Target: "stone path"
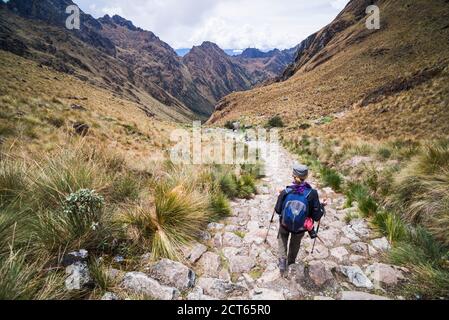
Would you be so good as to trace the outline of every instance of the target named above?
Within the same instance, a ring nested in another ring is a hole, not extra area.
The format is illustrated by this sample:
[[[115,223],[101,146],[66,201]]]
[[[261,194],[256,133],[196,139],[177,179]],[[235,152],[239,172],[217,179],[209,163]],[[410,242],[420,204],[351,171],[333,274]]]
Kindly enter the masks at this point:
[[[311,176],[310,183],[318,190],[321,199],[328,198],[327,216],[323,220],[320,235],[323,243],[317,242],[315,253],[311,254],[313,241],[306,235],[296,264],[291,266],[287,277],[281,277],[278,267],[277,248],[278,216],[271,227],[267,244],[264,241],[277,197],[281,190],[291,183],[291,169],[296,160],[283,148],[274,148],[273,152],[279,155],[279,163],[268,161],[265,166],[266,177],[262,179],[259,188],[259,193],[253,200],[237,200],[232,203],[233,215],[220,223],[211,223],[203,234],[203,241],[185,249],[186,265],[164,259],[148,269],[148,273],[130,273],[126,275],[124,286],[139,293],[145,292],[162,299],[177,299],[202,300],[216,299],[265,300],[343,299],[348,300],[363,300],[399,298],[388,294],[389,290],[403,280],[407,270],[380,263],[383,253],[391,248],[388,241],[375,234],[364,219],[353,220],[348,225],[344,219],[349,212],[358,211],[354,208],[344,209],[345,197],[328,188],[319,188],[319,183]]]

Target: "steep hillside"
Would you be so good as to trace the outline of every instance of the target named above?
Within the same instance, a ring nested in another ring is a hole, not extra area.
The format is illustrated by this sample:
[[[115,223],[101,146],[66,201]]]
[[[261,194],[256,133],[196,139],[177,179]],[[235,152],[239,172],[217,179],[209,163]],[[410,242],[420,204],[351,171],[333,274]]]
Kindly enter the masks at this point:
[[[290,128],[300,130],[318,124],[314,132],[318,134],[355,135],[377,139],[401,135],[408,137],[422,137],[429,138],[447,135],[449,114],[449,84],[448,80],[449,44],[449,3],[443,0],[417,1],[382,0],[376,1],[352,0],[338,17],[329,25],[301,43],[296,61],[284,75],[284,81],[246,92],[230,95],[219,103],[209,123],[222,123],[228,120],[240,120],[253,123],[264,123],[274,115],[280,115]],[[373,2],[381,9],[381,30],[368,30],[365,25],[365,8]]]
[[[0,71],[5,81],[0,81],[0,149],[4,151],[14,149],[33,154],[45,154],[53,151],[77,136],[75,128],[84,125],[87,130],[86,139],[94,145],[104,145],[116,152],[126,154],[127,161],[134,166],[142,165],[151,160],[163,158],[165,149],[170,145],[169,133],[175,126],[173,120],[183,121],[177,112],[169,109],[155,100],[148,100],[144,102],[151,107],[150,111],[142,108],[138,104],[122,98],[106,89],[102,89],[84,82],[71,75],[55,71],[48,67],[0,50]]]
[[[157,37],[154,33],[135,27],[132,22],[116,15],[112,17],[107,15],[98,20],[81,11],[81,30],[69,30],[64,27],[68,16],[65,11],[66,7],[75,4],[70,0],[45,0],[41,1],[12,0],[0,7],[0,49],[31,59],[59,71],[74,75],[80,79],[109,90],[144,107],[144,99],[153,98],[179,113],[181,117],[206,119],[211,115],[218,100],[235,91],[241,91],[281,75],[286,66],[293,61],[293,54],[274,50],[269,57],[257,58],[231,58],[211,42],[194,49],[184,58],[178,57],[174,49]]]
[[[58,25],[61,2],[54,2],[58,5],[53,6],[53,2],[46,1],[34,2],[33,11],[25,6],[28,2],[18,0],[7,3],[11,10],[0,9],[0,49],[35,61],[54,70],[72,75],[85,82],[111,91],[123,98],[134,102],[144,109],[148,109],[147,101],[156,99],[161,104],[166,105],[168,109],[173,109],[168,113],[180,113],[177,118],[189,119],[197,116],[181,102],[164,90],[157,84],[135,72],[129,64],[117,57],[117,48],[111,40],[101,35],[103,25],[88,15],[81,19],[83,23],[80,30],[70,31],[64,28],[65,20]],[[19,17],[13,12],[21,13]],[[72,2],[67,0],[64,5]]]
[[[103,27],[100,32],[104,36],[112,41],[117,48],[117,58],[125,62],[128,67],[132,72],[153,83],[155,83],[164,90],[190,108],[197,114],[203,117],[210,115],[214,101],[210,101],[201,95],[200,91],[194,84],[189,71],[173,49],[151,32],[143,30],[134,26],[131,21],[126,20],[119,16],[108,17],[107,15],[99,20]]]
[[[245,70],[239,65],[233,62],[233,59],[215,44],[210,42],[204,42],[201,46],[193,47],[191,51],[183,58],[183,62],[187,67],[192,75],[196,87],[200,89],[207,98],[211,101],[217,101],[226,95],[233,92],[246,90],[251,88],[251,82]]]
[[[253,85],[257,85],[262,83],[269,82],[283,75],[288,66],[294,61],[296,56],[298,47],[284,50],[281,51],[277,49],[267,52],[263,52],[257,49],[251,48],[247,49],[240,55],[233,57],[233,60],[237,61],[242,67],[246,69],[247,74],[248,74]]]

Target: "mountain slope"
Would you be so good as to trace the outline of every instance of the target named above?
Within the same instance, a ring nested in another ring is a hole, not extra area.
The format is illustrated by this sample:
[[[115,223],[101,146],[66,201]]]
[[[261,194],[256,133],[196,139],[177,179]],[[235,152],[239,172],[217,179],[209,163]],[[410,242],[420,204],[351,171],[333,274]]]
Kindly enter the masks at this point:
[[[61,9],[58,1],[54,7],[52,1],[34,1],[31,9],[26,6],[27,2],[19,0],[13,0],[8,3],[10,10],[0,9],[0,49],[4,50],[35,61],[54,70],[72,75],[90,84],[112,91],[117,95],[138,104],[143,109],[151,109],[154,100],[158,105],[164,105],[169,109],[171,114],[178,113],[177,119],[191,119],[197,116],[181,102],[168,93],[157,84],[146,78],[134,72],[132,67],[124,61],[117,57],[117,49],[113,42],[101,34],[103,27],[98,21],[87,15],[82,20],[81,30],[70,31],[61,26],[59,13]],[[71,1],[64,1],[64,5],[72,3]],[[20,16],[12,13],[20,13]]]
[[[257,49],[251,48],[244,50],[242,54],[233,57],[233,60],[237,61],[247,72],[253,85],[257,85],[263,83],[271,81],[283,75],[286,69],[295,59],[298,47],[293,48],[280,51],[277,49],[267,52],[263,52]]]
[[[233,59],[215,44],[210,42],[204,42],[201,46],[193,47],[191,51],[183,57],[183,62],[189,70],[194,80],[195,86],[200,89],[203,94],[210,102],[217,101],[228,94],[233,92],[246,90],[251,88],[251,82],[245,70],[239,65],[233,62]]]
[[[202,96],[198,89],[194,86],[192,78],[188,70],[176,53],[169,45],[159,39],[154,33],[137,28],[133,25],[131,21],[126,20],[119,16],[108,17],[107,15],[99,20],[103,27],[100,32],[104,36],[112,41],[117,48],[117,57],[128,65],[132,72],[153,83],[155,83],[171,95],[175,97],[197,114],[203,117],[207,117],[212,111],[213,102],[209,101]]]
[[[231,58],[215,45],[211,43],[192,49],[189,54],[182,58],[168,45],[151,32],[135,27],[132,22],[118,16],[105,16],[97,20],[81,11],[81,30],[69,30],[65,28],[65,21],[68,16],[65,11],[66,7],[75,4],[70,0],[12,0],[0,7],[0,49],[31,59],[59,71],[74,75],[80,79],[115,92],[119,96],[140,104],[142,108],[146,108],[144,101],[153,98],[179,113],[181,118],[195,118],[206,119],[211,115],[218,100],[235,91],[247,90],[256,85],[281,75],[283,70],[293,60],[293,56],[281,55],[280,50],[270,57],[247,59]]]
[[[246,92],[230,95],[219,103],[210,123],[219,123],[238,119],[254,123],[265,123],[269,117],[279,114],[292,129],[312,124],[323,117],[329,117],[331,123],[319,127],[314,133],[340,135],[359,135],[376,139],[400,135],[426,138],[448,136],[449,102],[448,64],[449,60],[449,5],[445,0],[415,1],[383,0],[374,2],[381,9],[381,30],[368,30],[365,26],[365,8],[374,1],[352,0],[335,21],[307,39],[300,46],[296,61],[283,76],[284,81]]]

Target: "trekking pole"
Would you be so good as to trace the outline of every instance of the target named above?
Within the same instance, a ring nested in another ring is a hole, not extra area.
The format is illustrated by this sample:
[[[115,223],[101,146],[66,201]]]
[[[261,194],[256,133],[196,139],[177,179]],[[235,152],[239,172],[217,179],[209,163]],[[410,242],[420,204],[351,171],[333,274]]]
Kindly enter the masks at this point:
[[[276,213],[275,209],[273,212],[273,213],[269,226],[268,230],[267,231],[266,237],[265,238],[264,243],[267,243],[268,241],[269,232],[270,232],[272,224],[273,224],[275,215]]]
[[[324,206],[323,206],[321,207],[324,213],[322,218],[319,222],[318,225],[316,234],[316,238],[314,240],[313,248],[311,254],[313,254],[315,249],[317,239],[320,239],[321,243],[323,241],[318,237],[320,236],[318,236],[321,224],[322,219],[323,219],[326,215],[326,211]]]

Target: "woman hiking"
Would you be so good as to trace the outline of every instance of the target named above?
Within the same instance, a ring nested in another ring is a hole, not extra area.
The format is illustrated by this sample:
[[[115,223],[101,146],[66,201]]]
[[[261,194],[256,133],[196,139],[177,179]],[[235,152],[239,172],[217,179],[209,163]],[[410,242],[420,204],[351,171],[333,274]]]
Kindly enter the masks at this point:
[[[314,222],[319,222],[324,213],[324,208],[327,204],[325,200],[322,205],[319,200],[318,191],[312,188],[312,186],[306,181],[309,175],[309,168],[304,165],[295,165],[293,169],[293,184],[281,192],[278,198],[275,209],[276,213],[280,216],[280,222],[278,238],[279,254],[279,266],[281,274],[285,274],[289,266],[296,263],[296,259],[298,255],[302,240],[306,232],[310,233],[313,238],[313,230]]]

